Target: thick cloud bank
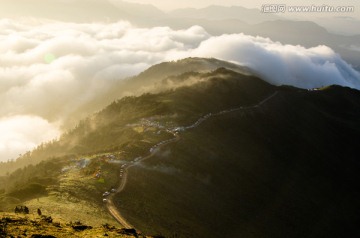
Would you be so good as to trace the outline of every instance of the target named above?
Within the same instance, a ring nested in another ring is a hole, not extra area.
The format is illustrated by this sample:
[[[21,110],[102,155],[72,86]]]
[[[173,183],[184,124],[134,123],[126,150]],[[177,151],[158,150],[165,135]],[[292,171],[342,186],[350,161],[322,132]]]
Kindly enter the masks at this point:
[[[356,71],[331,49],[325,46],[321,46],[307,49],[301,46],[283,45],[278,42],[274,42],[269,39],[238,34],[224,35],[217,37],[212,37],[204,42],[194,51],[197,55],[202,56],[215,57],[247,66],[252,69],[264,79],[273,84],[278,85],[290,85],[302,88],[315,88],[335,84],[360,89],[360,74]]]
[[[337,84],[360,89],[360,75],[328,47],[324,46],[308,49],[298,46],[283,45],[263,38],[237,34],[212,37],[203,28],[196,26],[182,30],[173,30],[167,27],[137,28],[126,22],[81,24],[56,22],[25,21],[2,19],[0,23],[0,99],[2,103],[0,110],[0,126],[2,134],[0,138],[0,160],[7,160],[43,141],[58,136],[64,121],[79,119],[73,117],[74,113],[86,113],[94,101],[107,97],[107,93],[117,81],[129,76],[137,74],[156,63],[193,56],[217,58],[248,66],[265,79],[276,85],[285,84],[308,88]],[[97,105],[98,109],[104,105]]]

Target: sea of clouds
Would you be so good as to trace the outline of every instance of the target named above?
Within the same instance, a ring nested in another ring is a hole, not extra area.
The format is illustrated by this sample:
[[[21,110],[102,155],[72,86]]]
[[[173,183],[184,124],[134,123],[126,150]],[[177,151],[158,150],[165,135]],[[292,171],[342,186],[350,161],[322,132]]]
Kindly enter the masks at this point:
[[[157,63],[194,56],[201,57],[212,57],[248,66],[264,79],[276,85],[286,84],[304,88],[312,88],[335,84],[360,89],[360,74],[356,71],[331,49],[325,46],[320,46],[308,49],[301,46],[284,45],[266,38],[256,37],[240,34],[234,34],[218,36],[210,36],[200,25],[182,30],[174,30],[168,27],[138,28],[127,22],[82,24],[32,20],[19,20],[1,19],[0,24],[0,98],[1,102],[0,113],[0,161],[11,159],[42,142],[55,138],[60,135],[65,121],[84,106],[101,97],[106,97],[106,93],[117,81],[136,74]]]

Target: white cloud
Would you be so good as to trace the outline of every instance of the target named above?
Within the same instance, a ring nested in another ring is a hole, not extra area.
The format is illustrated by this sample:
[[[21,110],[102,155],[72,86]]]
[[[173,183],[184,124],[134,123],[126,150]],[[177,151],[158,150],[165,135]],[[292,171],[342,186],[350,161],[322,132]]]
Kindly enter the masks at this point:
[[[55,138],[60,135],[60,132],[54,125],[39,117],[31,116],[16,116],[12,117],[8,117],[0,119],[0,132],[1,130],[0,139],[0,161],[5,161],[9,159],[13,159],[17,158],[19,154],[32,149],[41,143]]]
[[[360,74],[356,71],[331,49],[325,46],[320,46],[308,49],[301,46],[284,45],[278,42],[274,42],[269,39],[239,34],[225,35],[216,37],[212,37],[201,44],[194,52],[198,56],[214,57],[238,63],[249,67],[258,73],[264,79],[275,85],[291,85],[302,88],[309,88],[320,87],[335,84],[360,89]]]
[[[306,88],[322,86],[335,83],[360,89],[360,75],[330,49],[324,46],[307,49],[300,46],[283,45],[268,39],[237,34],[212,37],[203,28],[196,26],[182,30],[173,30],[169,27],[137,28],[127,22],[82,24],[72,23],[10,20],[2,19],[0,23],[0,99],[2,103],[0,110],[0,128],[5,128],[0,143],[0,159],[5,160],[51,136],[39,137],[29,136],[27,128],[33,128],[32,134],[44,134],[48,131],[54,131],[49,135],[58,135],[54,132],[67,120],[77,121],[75,114],[82,115],[90,113],[88,105],[101,98],[106,98],[108,103],[115,98],[107,98],[108,91],[121,79],[139,73],[150,66],[159,62],[192,56],[213,57],[249,66],[265,79],[275,84],[288,84]],[[17,126],[21,120],[26,126],[21,128],[10,126],[12,119]],[[106,106],[97,104],[98,107]]]

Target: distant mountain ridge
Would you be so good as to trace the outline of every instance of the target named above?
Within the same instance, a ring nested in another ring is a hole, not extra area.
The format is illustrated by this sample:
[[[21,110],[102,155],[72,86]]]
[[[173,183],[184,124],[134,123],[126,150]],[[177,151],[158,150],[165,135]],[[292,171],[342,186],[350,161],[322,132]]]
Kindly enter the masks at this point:
[[[264,14],[258,9],[249,9],[244,7],[238,6],[232,6],[230,7],[213,5],[208,7],[198,9],[192,8],[178,9],[170,12],[171,15],[175,17],[186,18],[201,19],[214,20],[218,20],[235,19],[243,21],[250,24],[254,24],[259,23],[265,21],[278,20],[283,18],[273,14]]]

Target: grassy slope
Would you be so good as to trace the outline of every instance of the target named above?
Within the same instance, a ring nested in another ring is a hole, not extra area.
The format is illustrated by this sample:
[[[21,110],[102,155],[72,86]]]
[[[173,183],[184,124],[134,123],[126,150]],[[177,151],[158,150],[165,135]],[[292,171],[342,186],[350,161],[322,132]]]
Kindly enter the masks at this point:
[[[117,176],[119,165],[115,164],[111,164],[104,159],[107,156],[102,154],[85,157],[68,157],[53,159],[48,161],[44,161],[38,165],[24,168],[13,173],[5,180],[6,188],[4,192],[0,195],[0,210],[7,211],[13,211],[14,207],[18,205],[25,205],[35,212],[38,207],[46,213],[57,219],[62,219],[68,221],[82,221],[89,225],[96,226],[107,223],[113,225],[117,224],[108,213],[102,201],[102,193],[108,191],[118,183]],[[101,170],[101,178],[95,178],[94,174],[99,173]],[[121,159],[121,155],[117,155],[117,159]],[[84,161],[89,163],[85,165]]]
[[[25,215],[9,213],[0,213],[0,237],[56,237],[60,238],[77,237],[119,237],[123,238],[138,237],[149,237],[147,236],[136,236],[123,229],[117,228],[114,226],[106,225],[95,227],[88,226],[87,224],[77,223],[68,223],[63,220],[55,219],[49,220],[47,216],[40,216],[31,214],[29,215]],[[81,229],[82,226],[85,229]]]

